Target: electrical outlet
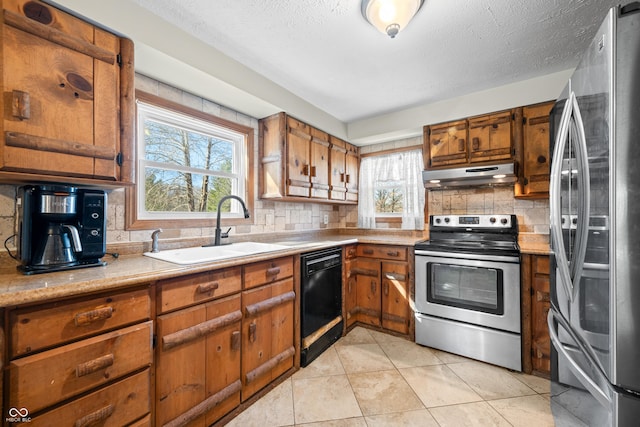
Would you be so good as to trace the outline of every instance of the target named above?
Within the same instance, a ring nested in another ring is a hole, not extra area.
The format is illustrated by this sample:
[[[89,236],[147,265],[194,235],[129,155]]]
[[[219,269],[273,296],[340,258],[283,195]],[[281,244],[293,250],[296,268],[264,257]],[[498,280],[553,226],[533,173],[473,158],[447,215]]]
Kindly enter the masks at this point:
[[[329,217],[328,214],[324,214],[323,221],[324,225],[328,225],[329,221]]]

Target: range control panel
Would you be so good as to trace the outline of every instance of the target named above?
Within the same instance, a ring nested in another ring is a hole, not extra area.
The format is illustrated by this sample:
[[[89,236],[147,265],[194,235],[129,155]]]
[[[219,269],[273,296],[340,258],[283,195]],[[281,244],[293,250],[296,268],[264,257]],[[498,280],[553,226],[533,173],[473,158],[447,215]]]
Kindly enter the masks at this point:
[[[430,218],[430,226],[443,227],[470,228],[511,228],[514,220],[512,215],[432,215]]]

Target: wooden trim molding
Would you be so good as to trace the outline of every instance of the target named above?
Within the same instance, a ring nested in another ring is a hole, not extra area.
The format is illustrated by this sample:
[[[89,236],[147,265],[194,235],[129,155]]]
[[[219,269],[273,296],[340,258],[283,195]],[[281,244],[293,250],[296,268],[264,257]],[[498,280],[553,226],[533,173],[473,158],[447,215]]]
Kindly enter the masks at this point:
[[[218,117],[160,97],[152,94],[137,90],[135,94],[136,99],[153,105],[201,119],[214,124],[228,128],[244,135],[246,143],[246,167],[245,194],[243,198],[251,215],[250,219],[231,218],[225,219],[225,225],[240,225],[253,223],[255,194],[254,185],[254,149],[255,143],[254,138],[255,128]],[[210,218],[184,219],[170,219],[144,220],[137,217],[137,195],[138,183],[133,187],[125,188],[125,201],[126,205],[125,230],[143,230],[161,228],[171,229],[176,228],[187,228],[210,227],[216,226],[215,219]],[[132,150],[137,154],[137,149]]]

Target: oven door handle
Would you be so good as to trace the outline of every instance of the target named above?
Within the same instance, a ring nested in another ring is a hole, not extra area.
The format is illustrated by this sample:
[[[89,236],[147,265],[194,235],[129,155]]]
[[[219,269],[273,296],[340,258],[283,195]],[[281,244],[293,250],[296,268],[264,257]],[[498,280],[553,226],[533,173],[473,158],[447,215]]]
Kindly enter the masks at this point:
[[[551,308],[548,313],[547,320],[551,340],[555,349],[564,355],[569,364],[570,369],[585,388],[606,408],[610,408],[612,404],[611,398],[580,366],[571,356],[560,340],[557,331],[561,325],[580,350],[585,354],[587,358],[597,361],[591,354],[592,353],[575,335],[571,328],[566,321],[561,315],[556,314],[555,309]],[[601,374],[598,366],[595,366],[595,369]]]
[[[485,261],[506,262],[511,263],[519,263],[520,261],[519,256],[510,256],[488,255],[474,254],[455,252],[448,252],[420,250],[415,250],[415,256],[429,256],[445,258],[460,259],[476,260]]]

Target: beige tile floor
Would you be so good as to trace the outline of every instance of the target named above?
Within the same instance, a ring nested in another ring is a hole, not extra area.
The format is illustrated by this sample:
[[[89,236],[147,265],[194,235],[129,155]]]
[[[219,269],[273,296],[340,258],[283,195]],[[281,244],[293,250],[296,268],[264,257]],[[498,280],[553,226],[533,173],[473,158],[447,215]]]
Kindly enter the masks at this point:
[[[491,365],[420,346],[403,339],[360,327],[356,327],[305,368],[301,369],[229,423],[231,427],[312,426],[350,427],[417,426],[423,427],[468,426],[530,426],[541,427],[554,425],[549,403],[550,384],[546,379],[514,372]]]

